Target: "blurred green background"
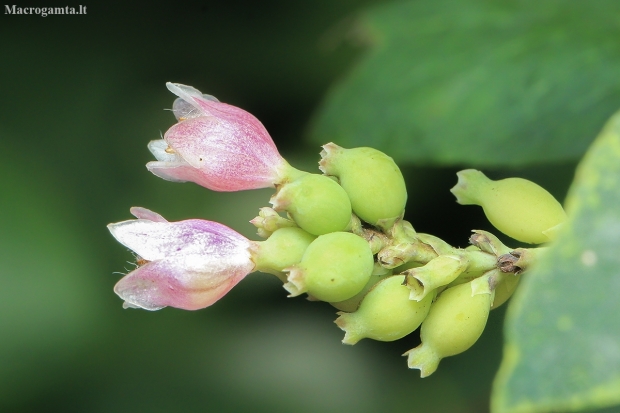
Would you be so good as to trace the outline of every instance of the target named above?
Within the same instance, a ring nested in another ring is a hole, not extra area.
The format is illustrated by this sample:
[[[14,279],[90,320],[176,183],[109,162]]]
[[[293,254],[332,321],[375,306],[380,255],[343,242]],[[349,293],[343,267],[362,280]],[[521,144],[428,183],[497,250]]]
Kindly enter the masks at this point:
[[[444,360],[435,375],[421,381],[418,371],[409,371],[401,354],[419,343],[416,334],[394,343],[362,342],[352,347],[340,344],[343,334],[333,323],[336,311],[327,304],[287,298],[279,280],[264,274],[252,274],[213,307],[192,313],[169,308],[156,312],[123,310],[111,287],[132,267],[133,255],[111,237],[104,225],[130,218],[129,206],[146,206],[173,221],[193,217],[221,222],[256,240],[254,227],[248,223],[262,206],[267,206],[271,190],[242,193],[215,193],[193,184],[175,184],[153,177],[143,165],[153,158],[145,147],[175,122],[170,109],[174,96],[165,89],[166,80],[187,84],[254,113],[265,125],[286,158],[297,167],[316,171],[319,147],[305,139],[308,124],[330,86],[359,59],[364,50],[349,30],[357,10],[380,1],[318,0],[305,2],[273,1],[187,1],[175,4],[115,2],[87,5],[87,16],[0,16],[2,98],[0,102],[0,140],[3,151],[0,174],[0,412],[199,412],[263,411],[268,412],[487,412],[491,383],[501,357],[503,308],[493,312],[483,338],[466,354]],[[407,217],[419,231],[432,233],[464,248],[471,228],[490,229],[479,209],[458,207],[449,192],[458,168],[403,165],[410,192]],[[535,180],[562,199],[572,178],[575,160],[518,170],[492,170],[491,177],[517,175]]]

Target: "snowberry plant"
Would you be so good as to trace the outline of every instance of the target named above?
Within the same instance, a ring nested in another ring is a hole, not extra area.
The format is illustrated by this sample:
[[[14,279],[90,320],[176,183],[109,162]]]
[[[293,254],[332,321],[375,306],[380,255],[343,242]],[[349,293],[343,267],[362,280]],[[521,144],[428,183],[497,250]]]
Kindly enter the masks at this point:
[[[279,153],[268,132],[254,116],[183,84],[167,83],[168,89],[178,96],[172,107],[177,121],[161,138],[147,145],[157,160],[147,163],[148,170],[165,180],[195,183],[214,191],[236,191],[270,187],[275,188],[269,207],[263,207],[252,221],[262,240],[250,240],[221,223],[198,219],[170,222],[157,213],[135,206],[130,212],[137,218],[108,225],[113,236],[136,254],[137,267],[118,282],[114,290],[124,301],[124,307],[158,310],[167,306],[194,311],[214,304],[246,276],[256,270],[278,276],[290,297],[306,295],[313,300],[326,301],[338,310],[336,324],[345,332],[343,343],[352,345],[365,338],[383,341],[398,340],[420,328],[421,344],[405,353],[409,368],[419,369],[423,378],[436,371],[441,359],[467,351],[483,333],[490,311],[506,302],[545,247],[511,249],[489,232],[474,229],[468,248],[455,248],[434,235],[416,232],[412,224],[403,219],[407,200],[407,189],[400,169],[389,155],[370,147],[344,148],[334,143],[325,143],[316,173],[301,171],[290,165]],[[532,182],[517,177],[493,182],[478,170],[462,170],[452,191],[458,203],[480,205],[495,229],[523,243],[542,244],[552,241],[567,218],[560,203],[546,190]]]

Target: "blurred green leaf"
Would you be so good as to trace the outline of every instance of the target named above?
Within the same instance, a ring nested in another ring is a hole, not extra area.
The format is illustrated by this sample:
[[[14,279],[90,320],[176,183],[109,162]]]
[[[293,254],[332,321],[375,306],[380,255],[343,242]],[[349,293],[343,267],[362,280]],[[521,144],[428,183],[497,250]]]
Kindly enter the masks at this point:
[[[551,0],[514,0],[499,2],[487,0],[417,0],[397,3],[373,9],[363,15],[357,33],[372,45],[360,63],[331,91],[316,117],[311,129],[311,139],[321,144],[332,141],[344,146],[372,146],[385,151],[398,161],[440,164],[467,164],[483,166],[515,166],[530,163],[577,159],[582,155],[602,124],[616,109],[620,100],[620,30],[617,17],[620,12],[620,2],[609,0],[594,0],[586,2]]]
[[[65,192],[50,172],[31,160],[15,153],[0,164],[0,209],[0,277],[2,284],[0,291],[0,398],[0,408],[11,401],[28,398],[33,392],[54,386],[61,368],[65,373],[73,360],[80,360],[99,334],[105,332],[106,326],[102,317],[101,283],[96,279],[101,275],[97,269],[99,263],[74,218],[69,192]]]
[[[566,202],[570,220],[535,269],[525,277],[507,313],[504,358],[495,382],[492,404],[494,413],[516,413],[572,411],[607,406],[620,403],[620,272],[620,256],[617,251],[620,241],[620,111],[607,124],[580,164]]]

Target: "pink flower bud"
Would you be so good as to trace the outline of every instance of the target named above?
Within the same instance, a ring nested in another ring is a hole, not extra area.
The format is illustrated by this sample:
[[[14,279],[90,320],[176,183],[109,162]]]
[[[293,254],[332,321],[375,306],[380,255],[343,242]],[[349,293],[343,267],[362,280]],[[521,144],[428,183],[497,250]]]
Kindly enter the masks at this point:
[[[108,228],[118,241],[135,252],[140,258],[139,262],[143,264],[125,276],[116,284],[114,291],[125,301],[124,307],[142,308],[148,310],[157,310],[167,306],[190,310],[200,309],[211,305],[221,298],[248,274],[254,270],[254,265],[249,252],[251,241],[224,225],[210,221],[195,219],[176,222],[168,222],[158,214],[143,208],[132,208],[131,211],[138,219],[109,224]]]
[[[173,111],[179,122],[171,127],[165,134],[162,140],[151,141],[148,148],[158,160],[147,163],[147,168],[156,175],[167,180],[181,182],[190,181],[215,191],[235,191],[271,187],[287,179],[287,175],[295,171],[280,155],[273,141],[264,127],[253,115],[239,108],[224,103],[189,86],[167,82],[167,88],[181,98],[174,102]]]

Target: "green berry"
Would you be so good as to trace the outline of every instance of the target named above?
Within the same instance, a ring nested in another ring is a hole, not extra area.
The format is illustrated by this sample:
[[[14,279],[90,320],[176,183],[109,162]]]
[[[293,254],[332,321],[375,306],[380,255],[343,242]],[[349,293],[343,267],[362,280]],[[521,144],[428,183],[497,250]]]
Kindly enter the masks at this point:
[[[250,249],[256,270],[268,273],[278,273],[291,266],[300,262],[307,247],[317,238],[300,228],[296,227],[286,227],[275,230],[268,239],[264,241],[254,242]]]
[[[506,302],[512,295],[516,289],[519,283],[521,275],[508,274],[504,274],[495,288],[495,294],[491,309],[497,308]]]
[[[425,377],[431,374],[436,370],[441,359],[461,353],[468,349],[475,343],[482,333],[487,321],[493,294],[484,293],[473,295],[471,282],[447,289],[439,295],[436,301],[432,304],[428,315],[422,324],[421,331],[422,344],[407,352],[409,368],[416,368],[421,370],[421,377]]]
[[[373,225],[388,228],[403,214],[407,198],[406,186],[401,171],[391,157],[375,149],[366,147],[346,149],[332,143],[323,146],[324,150],[321,154],[320,168],[324,173],[338,177],[342,186],[349,196],[354,213],[363,220]]]
[[[505,234],[519,241],[536,244],[550,241],[553,237],[558,226],[565,222],[567,217],[560,203],[547,191],[533,182],[519,178],[510,178],[497,181],[490,180],[480,171],[469,169],[457,173],[459,183],[450,190],[456,197],[458,203],[465,205],[473,204],[482,206],[485,214],[493,226]]]
[[[429,293],[421,302],[409,300],[409,289],[403,285],[404,278],[401,274],[386,278],[375,285],[364,297],[357,311],[350,313],[339,312],[339,317],[335,322],[346,333],[342,343],[353,344],[364,338],[369,338],[381,341],[392,341],[402,338],[417,329],[428,314],[434,295]]]
[[[375,263],[373,271],[368,281],[361,291],[354,296],[346,300],[337,302],[331,302],[330,304],[334,307],[342,311],[349,312],[353,312],[357,310],[360,303],[369,290],[375,286],[380,281],[392,275],[392,270],[387,269],[376,263]]]
[[[367,242],[362,238],[354,234],[345,232],[335,232],[320,236],[309,245],[304,254],[300,263],[288,269],[288,281],[283,287],[289,291],[291,296],[296,296],[305,292],[319,300],[330,302],[337,302],[346,300],[354,296],[362,290],[367,283],[373,271],[374,264],[373,255]]]
[[[277,211],[285,210],[301,228],[314,235],[320,235],[345,230],[351,221],[351,205],[348,195],[340,185],[332,179],[322,175],[312,174],[307,174],[298,179],[281,186],[276,194],[270,201]]]

